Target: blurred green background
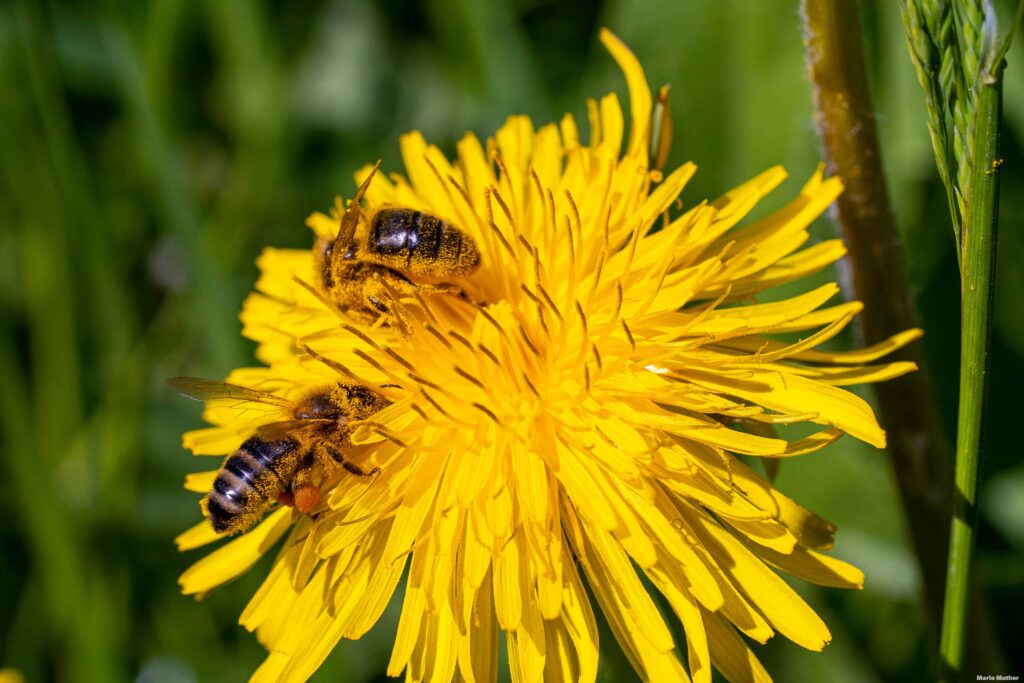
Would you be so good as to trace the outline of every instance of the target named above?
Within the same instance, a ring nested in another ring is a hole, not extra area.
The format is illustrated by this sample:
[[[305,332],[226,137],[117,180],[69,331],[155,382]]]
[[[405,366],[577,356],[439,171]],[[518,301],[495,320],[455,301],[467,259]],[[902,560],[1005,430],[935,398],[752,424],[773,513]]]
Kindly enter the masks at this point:
[[[670,81],[677,135],[670,166],[693,159],[701,169],[683,197],[689,203],[716,196],[777,162],[793,176],[766,204],[771,207],[794,195],[819,161],[797,3],[736,0],[564,2],[541,0],[378,0],[70,2],[0,2],[0,519],[0,667],[16,667],[31,681],[242,681],[263,658],[255,639],[236,624],[238,614],[266,571],[266,563],[199,603],[178,594],[175,577],[202,553],[177,554],[171,539],[198,519],[197,496],[180,488],[186,472],[208,468],[180,448],[180,432],[199,426],[199,407],[169,392],[162,380],[180,373],[220,378],[234,367],[254,363],[252,345],[241,338],[237,312],[257,275],[254,259],[264,245],[308,247],[305,216],[353,190],[352,170],[381,157],[387,170],[399,170],[398,134],[417,127],[449,153],[465,129],[486,137],[510,113],[529,113],[537,123],[584,112],[584,98],[626,89],[619,71],[595,39],[599,26],[609,26],[637,52],[653,87]],[[835,642],[820,655],[777,641],[757,651],[777,680],[906,681],[929,679],[917,569],[907,545],[886,454],[846,438],[821,454],[785,463],[779,488],[840,525],[836,553],[865,569],[868,586],[858,594],[798,587],[832,627]],[[1016,429],[1024,412],[1024,173],[1024,40],[1016,41],[1007,73],[1000,248],[992,385],[976,568],[992,613],[995,639],[1008,659],[1002,673],[1024,673],[1020,641],[1011,637],[1024,609],[1024,474]],[[951,230],[925,129],[922,97],[909,62],[896,3],[876,0],[863,5],[868,58],[890,186],[947,422],[955,415],[959,303]],[[369,637],[336,649],[315,680],[382,681],[397,618],[394,603]],[[630,680],[633,676],[608,636],[601,680]],[[829,237],[833,227],[822,219],[815,235]]]

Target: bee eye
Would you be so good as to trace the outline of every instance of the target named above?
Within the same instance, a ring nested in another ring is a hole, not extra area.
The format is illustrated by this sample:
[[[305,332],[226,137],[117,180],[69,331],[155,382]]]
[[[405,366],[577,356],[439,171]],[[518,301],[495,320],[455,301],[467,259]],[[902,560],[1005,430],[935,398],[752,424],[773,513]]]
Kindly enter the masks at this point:
[[[385,304],[375,297],[371,296],[368,299],[370,303],[375,309],[384,314],[389,314],[390,310]]]

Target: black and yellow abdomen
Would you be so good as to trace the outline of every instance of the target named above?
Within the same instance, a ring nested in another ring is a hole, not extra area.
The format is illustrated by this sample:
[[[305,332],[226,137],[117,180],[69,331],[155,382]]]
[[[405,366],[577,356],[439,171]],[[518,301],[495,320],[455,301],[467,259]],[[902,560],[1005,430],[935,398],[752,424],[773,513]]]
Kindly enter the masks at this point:
[[[370,223],[368,239],[363,256],[364,260],[386,266],[411,275],[441,278],[466,275],[479,265],[480,255],[473,239],[445,221],[426,213],[406,208],[384,208],[377,212]]]
[[[298,442],[293,439],[270,441],[254,436],[248,439],[226,459],[214,482],[214,486],[208,495],[207,504],[212,526],[217,533],[232,532],[248,528],[265,510],[278,494],[285,490],[298,464],[297,452]]]

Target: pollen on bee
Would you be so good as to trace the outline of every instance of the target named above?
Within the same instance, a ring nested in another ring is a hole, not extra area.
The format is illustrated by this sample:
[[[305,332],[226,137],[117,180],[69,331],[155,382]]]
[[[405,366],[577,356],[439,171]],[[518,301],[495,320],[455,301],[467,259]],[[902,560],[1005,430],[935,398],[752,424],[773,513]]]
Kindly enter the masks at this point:
[[[294,500],[294,506],[300,513],[307,514],[314,509],[320,500],[321,496],[319,488],[312,484],[305,484],[295,489],[292,495]]]

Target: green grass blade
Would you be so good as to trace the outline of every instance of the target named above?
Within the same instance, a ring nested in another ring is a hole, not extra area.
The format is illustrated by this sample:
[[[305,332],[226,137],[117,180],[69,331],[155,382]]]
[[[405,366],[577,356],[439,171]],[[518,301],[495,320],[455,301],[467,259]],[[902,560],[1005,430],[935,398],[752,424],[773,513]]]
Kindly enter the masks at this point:
[[[970,194],[967,198],[968,212],[965,217],[962,269],[963,292],[961,337],[960,393],[955,478],[956,484],[941,639],[941,649],[947,680],[959,680],[963,673],[967,615],[969,602],[971,559],[977,510],[977,476],[985,413],[986,382],[989,369],[989,350],[991,338],[991,313],[994,293],[998,212],[999,158],[999,134],[1001,114],[1001,83],[997,74],[993,83],[982,82],[977,97],[978,108],[973,141],[974,157]]]
[[[956,172],[954,146],[946,116],[952,116],[948,106],[951,96],[962,82],[957,69],[957,51],[955,37],[951,37],[952,16],[947,3],[930,3],[925,6],[912,0],[901,0],[900,6],[910,54],[919,82],[924,90],[929,135],[935,156],[937,171],[945,189],[954,231],[958,262],[960,257],[962,203],[955,184]]]

